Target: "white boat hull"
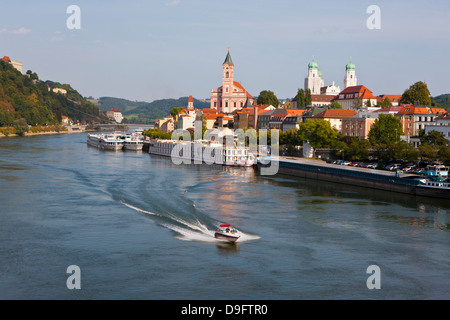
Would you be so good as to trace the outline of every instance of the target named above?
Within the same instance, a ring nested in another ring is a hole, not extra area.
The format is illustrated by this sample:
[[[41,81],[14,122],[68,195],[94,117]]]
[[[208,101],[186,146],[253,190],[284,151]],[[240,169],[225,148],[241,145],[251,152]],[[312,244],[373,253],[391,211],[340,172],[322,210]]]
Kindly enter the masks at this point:
[[[215,238],[222,240],[227,240],[225,241],[233,242],[233,243],[237,241],[240,237],[239,235],[227,233],[219,232],[215,232]]]
[[[129,143],[125,142],[123,147],[125,150],[129,150],[138,151],[143,149],[143,141],[142,143],[136,142],[138,143]]]

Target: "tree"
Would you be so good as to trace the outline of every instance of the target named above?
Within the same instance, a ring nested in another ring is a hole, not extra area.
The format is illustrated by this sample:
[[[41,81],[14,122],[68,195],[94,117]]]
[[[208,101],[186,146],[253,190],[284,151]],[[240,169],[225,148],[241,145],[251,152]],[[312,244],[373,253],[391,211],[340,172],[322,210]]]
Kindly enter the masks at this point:
[[[308,141],[311,146],[315,149],[318,148],[327,148],[332,147],[338,140],[338,133],[336,129],[332,128],[330,122],[325,120],[311,119],[307,119],[306,121],[301,123],[298,132],[297,130],[298,138],[302,141]]]
[[[419,136],[422,145],[426,143],[433,146],[444,146],[450,143],[445,137],[445,135],[441,132],[434,130],[433,130],[425,134]]]
[[[297,93],[296,99],[297,101],[297,108],[301,108],[305,107],[305,93],[303,89],[299,89]]]
[[[264,90],[262,91],[261,91],[258,97],[257,102],[259,104],[265,104],[275,106],[273,107],[278,108],[278,103],[279,103],[278,99],[274,93],[274,92],[268,90]]]
[[[431,96],[426,83],[419,81],[410,86],[409,89],[405,90],[400,100],[400,103],[409,104],[413,104],[417,102],[421,105],[423,105],[430,106],[432,102]]]
[[[14,121],[14,126],[16,134],[20,136],[24,135],[28,130],[28,128],[27,121],[23,118],[21,118]]]
[[[389,145],[399,141],[400,140],[400,136],[403,132],[402,129],[402,125],[400,120],[392,115],[380,114],[378,118],[375,121],[372,128],[369,133],[369,140],[372,145],[375,146],[379,144]]]
[[[387,97],[381,102],[380,107],[384,109],[385,108],[391,107],[392,106],[392,102],[390,101],[389,97]]]
[[[363,104],[363,100],[360,96],[359,98],[354,99],[352,107],[353,107],[353,108],[358,110],[362,108]]]
[[[431,145],[427,143],[426,143],[419,145],[419,152],[421,157],[426,160],[430,161],[434,161],[438,159],[439,151],[439,147],[435,145]]]
[[[177,115],[179,115],[177,114],[185,108],[181,106],[179,107],[175,107],[171,109],[170,113],[174,118]]]
[[[305,106],[309,106],[312,105],[312,101],[311,90],[308,88],[305,92]]]
[[[351,137],[354,138],[351,142],[346,149],[345,154],[346,154],[353,160],[363,160],[368,158],[370,145],[369,141],[365,139],[360,139],[356,137]]]
[[[450,146],[441,146],[438,153],[438,158],[446,165],[450,165]]]
[[[343,108],[341,104],[340,105],[337,101],[333,101],[330,106],[331,109],[341,109]]]

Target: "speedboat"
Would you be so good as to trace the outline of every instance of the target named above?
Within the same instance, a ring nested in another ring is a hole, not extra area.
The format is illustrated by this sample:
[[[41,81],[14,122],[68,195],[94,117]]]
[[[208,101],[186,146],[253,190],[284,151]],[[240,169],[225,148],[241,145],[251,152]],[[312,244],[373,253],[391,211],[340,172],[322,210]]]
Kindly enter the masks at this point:
[[[223,240],[224,240],[235,243],[240,237],[242,235],[234,228],[229,224],[221,224],[217,229],[214,236],[218,239]]]

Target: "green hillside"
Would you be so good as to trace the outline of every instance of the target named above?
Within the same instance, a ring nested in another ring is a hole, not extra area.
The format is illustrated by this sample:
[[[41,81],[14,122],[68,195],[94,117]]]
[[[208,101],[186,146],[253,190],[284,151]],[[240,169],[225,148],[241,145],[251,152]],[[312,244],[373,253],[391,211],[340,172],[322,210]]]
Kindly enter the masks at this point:
[[[27,75],[23,75],[8,63],[0,60],[0,127],[5,126],[12,126],[16,120],[23,119],[30,125],[41,125],[60,124],[63,115],[68,117],[74,121],[83,123],[100,122],[104,122],[105,118],[96,106],[84,99],[77,91],[67,84],[62,84],[50,81],[41,81],[36,73],[28,71]],[[49,87],[52,88],[56,87],[68,90],[66,95],[49,91]]]
[[[155,120],[160,119],[170,114],[171,108],[182,106],[186,107],[188,104],[188,97],[182,97],[178,99],[166,99],[156,100],[152,102],[140,102],[127,100],[125,99],[109,97],[100,97],[97,105],[101,110],[106,111],[112,108],[118,108],[127,119],[128,119],[129,123],[138,123],[142,124],[147,123],[153,123]],[[194,107],[200,109],[209,108],[210,104],[207,102],[203,102],[194,98]]]
[[[450,94],[444,94],[437,96],[433,98],[433,102],[437,105],[438,103],[439,105],[447,110],[450,110]]]

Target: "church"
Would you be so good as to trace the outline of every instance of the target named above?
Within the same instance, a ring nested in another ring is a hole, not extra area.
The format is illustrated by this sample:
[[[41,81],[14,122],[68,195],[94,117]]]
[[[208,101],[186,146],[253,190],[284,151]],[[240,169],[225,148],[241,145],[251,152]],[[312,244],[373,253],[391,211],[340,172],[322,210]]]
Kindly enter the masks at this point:
[[[216,89],[211,90],[211,109],[216,109],[220,113],[229,114],[236,110],[242,109],[247,101],[253,106],[254,100],[253,96],[248,93],[240,83],[234,80],[234,64],[231,57],[229,50],[223,63],[222,76],[222,85]]]

